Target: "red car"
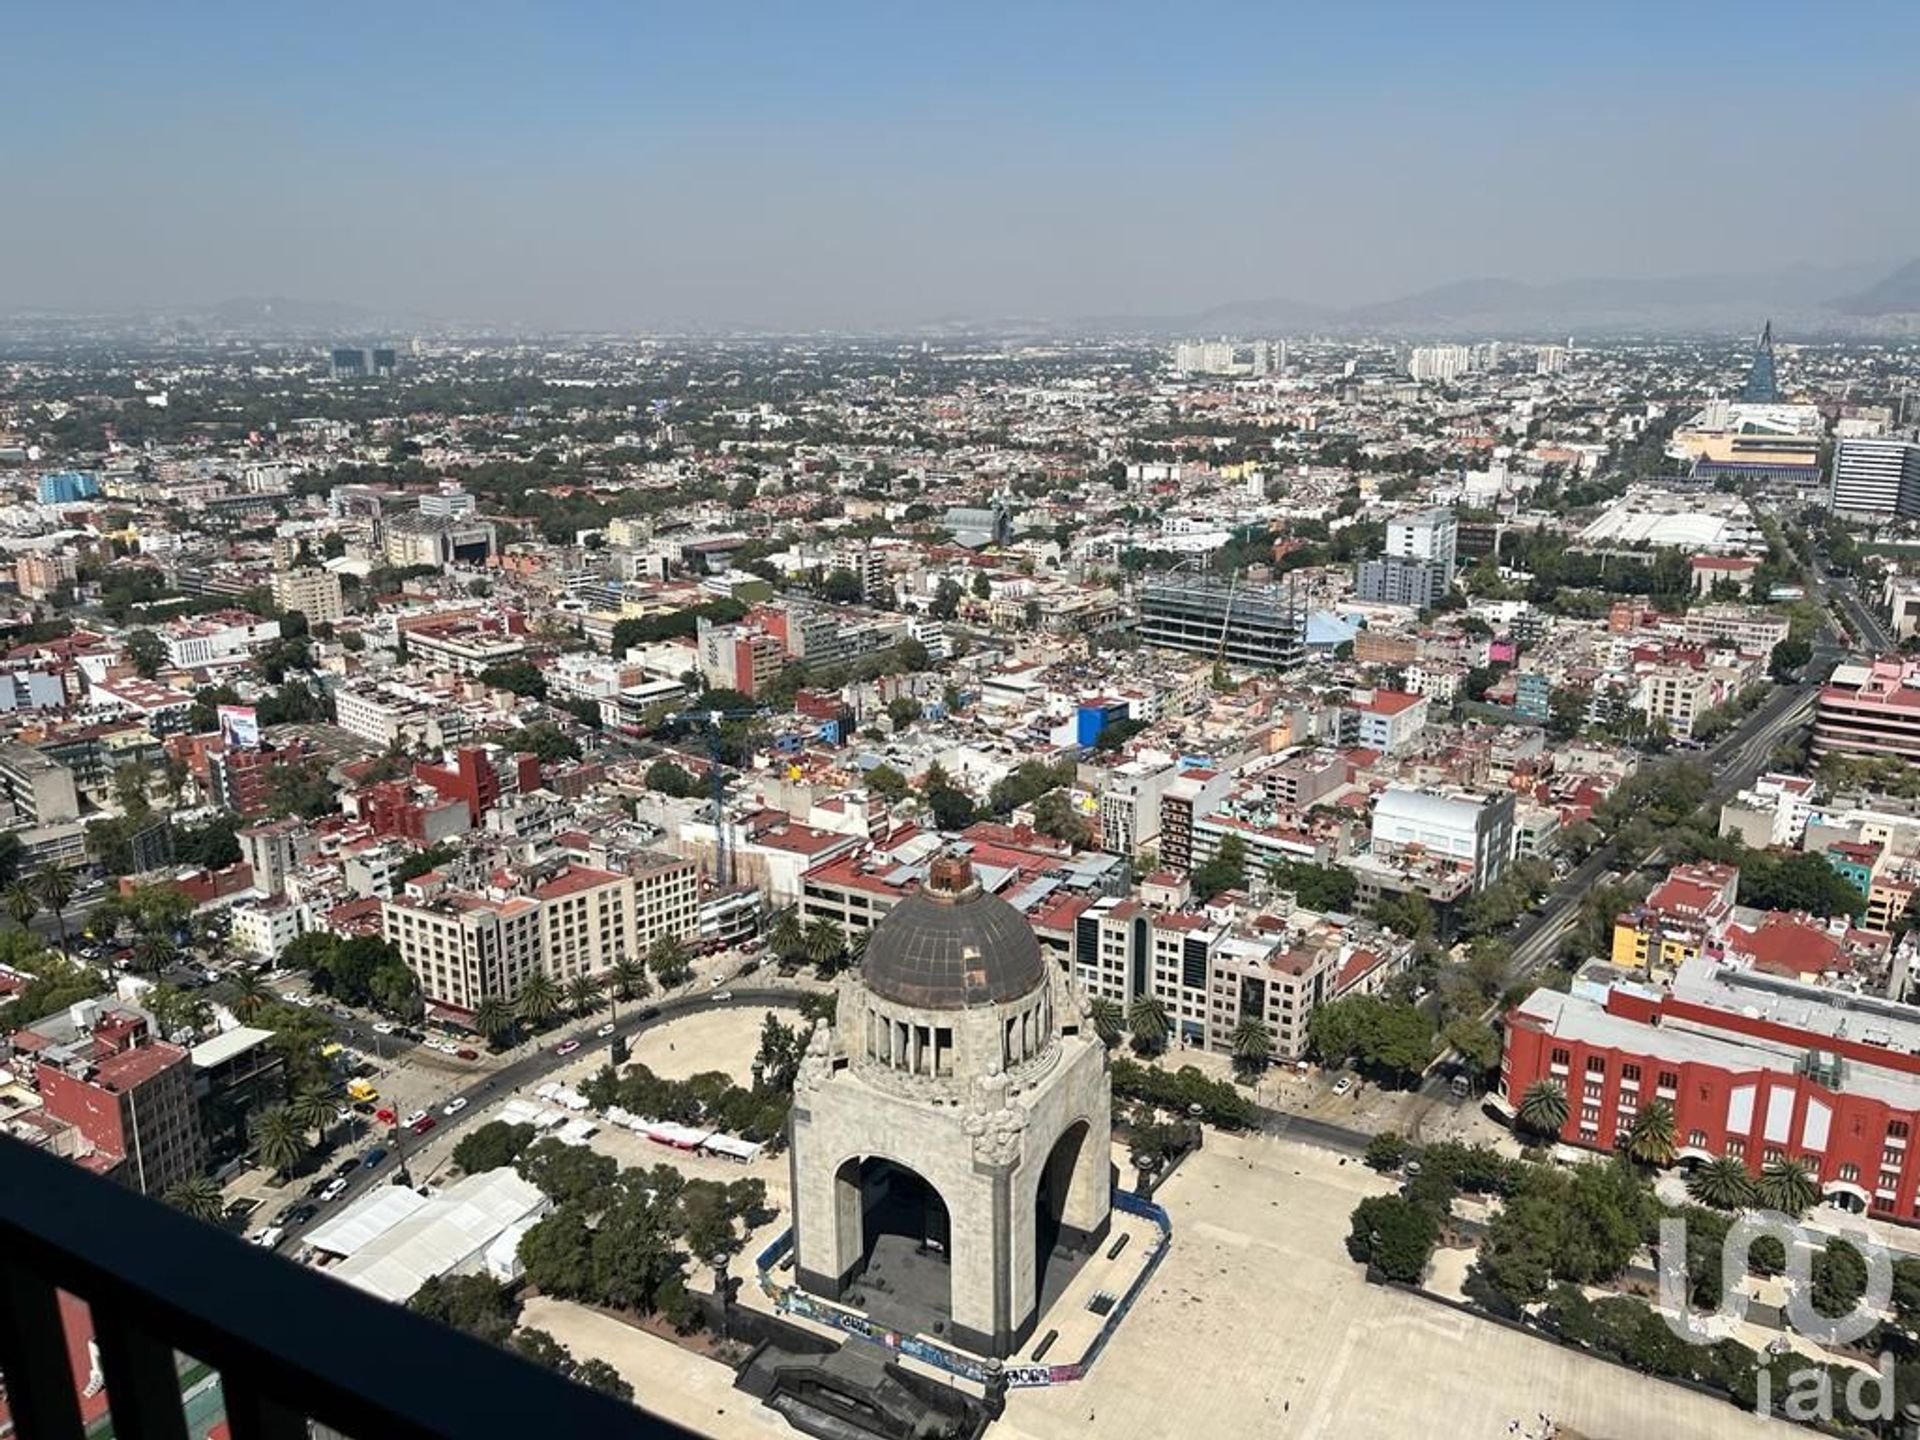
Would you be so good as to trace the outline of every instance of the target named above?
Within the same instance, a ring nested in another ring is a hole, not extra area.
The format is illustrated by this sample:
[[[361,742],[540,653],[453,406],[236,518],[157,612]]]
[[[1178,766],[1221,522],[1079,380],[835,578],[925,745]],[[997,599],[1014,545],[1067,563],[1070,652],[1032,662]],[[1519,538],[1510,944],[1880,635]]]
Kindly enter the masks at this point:
[[[456,1051],[456,1057],[464,1061],[476,1061],[479,1057],[479,1052],[471,1048],[461,1048]]]
[[[432,1115],[425,1115],[418,1120],[409,1128],[417,1135],[423,1135],[437,1126],[437,1120]]]

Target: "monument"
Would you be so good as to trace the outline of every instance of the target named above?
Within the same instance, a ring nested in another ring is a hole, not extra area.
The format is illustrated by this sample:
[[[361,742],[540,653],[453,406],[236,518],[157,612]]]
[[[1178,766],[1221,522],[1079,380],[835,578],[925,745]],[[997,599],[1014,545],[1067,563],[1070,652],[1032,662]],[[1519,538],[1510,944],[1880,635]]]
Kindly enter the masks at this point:
[[[1106,1051],[1094,1032],[1086,1003],[1065,974],[1047,963],[1024,916],[982,888],[964,858],[945,854],[932,861],[924,884],[875,924],[860,969],[840,979],[836,1024],[816,1026],[800,1071],[790,1125],[795,1273],[803,1290],[852,1304],[891,1329],[929,1334],[982,1356],[1007,1358],[1030,1337],[1047,1301],[1107,1233],[1110,1216],[1111,1081]]]

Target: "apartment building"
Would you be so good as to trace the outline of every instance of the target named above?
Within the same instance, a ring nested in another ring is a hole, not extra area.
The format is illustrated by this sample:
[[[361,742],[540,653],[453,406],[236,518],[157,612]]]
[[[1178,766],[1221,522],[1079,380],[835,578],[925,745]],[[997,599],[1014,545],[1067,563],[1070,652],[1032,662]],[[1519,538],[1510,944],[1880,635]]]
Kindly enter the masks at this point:
[[[512,1004],[530,974],[545,973],[563,985],[581,976],[599,977],[622,959],[639,959],[661,935],[689,939],[699,931],[698,871],[690,861],[642,855],[628,872],[571,863],[520,891],[496,889],[481,892],[454,890],[438,874],[419,877],[382,905],[382,931],[417,978],[427,1001],[465,1019],[488,997]]]
[[[76,821],[80,813],[78,793],[73,774],[66,766],[35,748],[15,742],[0,744],[0,795],[23,823],[36,826]]]
[[[75,584],[77,580],[77,566],[74,557],[68,553],[31,550],[21,553],[15,563],[15,583],[21,595],[28,600],[43,600],[53,595],[63,587]]]
[[[306,617],[310,625],[338,622],[345,614],[341,579],[338,574],[321,568],[308,567],[277,570],[271,580],[271,590],[276,607],[287,612],[297,611]]]
[[[740,624],[715,624],[703,617],[698,622],[697,636],[698,666],[710,687],[732,689],[751,697],[762,693],[784,666],[787,658],[781,639],[765,628]]]
[[[160,1195],[175,1183],[200,1173],[206,1156],[188,1051],[155,1038],[144,1011],[85,1000],[12,1035],[14,1071],[38,1092],[45,1114],[75,1128],[83,1138],[83,1150],[74,1157],[83,1166],[148,1195]]]
[[[1501,878],[1514,854],[1515,797],[1512,793],[1484,794],[1389,785],[1376,799],[1372,820],[1372,850],[1375,858],[1437,861],[1463,873],[1475,892]]]
[[[1129,760],[1107,771],[1099,794],[1098,813],[1101,848],[1118,855],[1130,857],[1159,837],[1162,812],[1161,799],[1179,774],[1172,764]]]
[[[1642,676],[1638,708],[1644,710],[1651,722],[1662,722],[1673,736],[1691,738],[1695,721],[1723,698],[1722,686],[1711,671],[1681,664],[1651,666]]]
[[[246,661],[252,652],[282,637],[280,623],[237,610],[225,610],[201,617],[177,619],[160,631],[160,638],[166,650],[169,664],[179,669],[240,664]]]
[[[1610,954],[1613,964],[1627,971],[1674,970],[1704,955],[1720,958],[1738,891],[1738,869],[1728,865],[1702,862],[1673,866],[1664,882],[1641,904],[1621,913],[1615,920]]]

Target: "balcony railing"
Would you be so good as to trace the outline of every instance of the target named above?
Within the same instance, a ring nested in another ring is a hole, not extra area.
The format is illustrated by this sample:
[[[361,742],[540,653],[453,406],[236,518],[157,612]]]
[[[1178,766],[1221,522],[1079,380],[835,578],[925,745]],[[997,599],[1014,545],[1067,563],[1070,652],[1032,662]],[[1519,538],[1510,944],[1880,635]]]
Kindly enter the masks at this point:
[[[17,1433],[24,1440],[83,1440],[85,1429],[59,1302],[62,1290],[88,1305],[118,1440],[205,1440],[187,1429],[176,1350],[218,1370],[233,1440],[305,1440],[314,1421],[355,1440],[397,1440],[406,1437],[594,1436],[630,1440],[690,1440],[693,1433],[486,1343],[364,1294],[90,1174],[56,1157],[0,1135],[0,1370]]]

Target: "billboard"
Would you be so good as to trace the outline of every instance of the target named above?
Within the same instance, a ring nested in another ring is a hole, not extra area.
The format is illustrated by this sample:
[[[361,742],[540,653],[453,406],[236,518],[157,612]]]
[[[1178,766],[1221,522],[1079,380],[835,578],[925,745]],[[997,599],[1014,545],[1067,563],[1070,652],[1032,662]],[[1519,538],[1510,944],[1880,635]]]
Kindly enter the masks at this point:
[[[220,735],[227,745],[234,748],[256,750],[260,748],[260,733],[256,707],[250,706],[220,705],[217,709],[217,719]]]

